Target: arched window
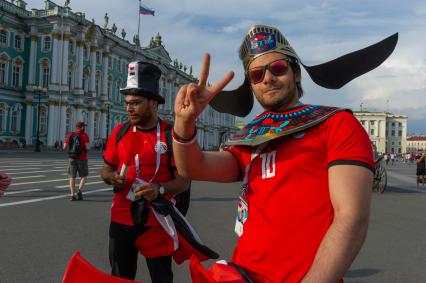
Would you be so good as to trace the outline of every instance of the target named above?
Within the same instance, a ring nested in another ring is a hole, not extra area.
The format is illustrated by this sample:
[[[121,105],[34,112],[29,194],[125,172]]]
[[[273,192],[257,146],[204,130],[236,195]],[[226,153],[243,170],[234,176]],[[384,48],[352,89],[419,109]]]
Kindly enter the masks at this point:
[[[7,85],[8,79],[8,72],[9,66],[8,68],[10,58],[6,53],[2,53],[0,56],[0,85]]]
[[[48,88],[50,76],[50,64],[49,59],[45,58],[39,60],[40,66],[40,77],[39,81],[40,81],[43,88]]]
[[[22,108],[21,104],[16,104],[11,108],[10,117],[10,128],[11,132],[17,134],[20,132],[21,122],[21,112]]]
[[[21,35],[17,34],[15,36],[14,47],[16,50],[21,51],[23,48],[22,39]]]
[[[23,62],[20,58],[16,58],[13,63],[12,70],[12,87],[17,88],[21,88],[22,86],[22,82]]]

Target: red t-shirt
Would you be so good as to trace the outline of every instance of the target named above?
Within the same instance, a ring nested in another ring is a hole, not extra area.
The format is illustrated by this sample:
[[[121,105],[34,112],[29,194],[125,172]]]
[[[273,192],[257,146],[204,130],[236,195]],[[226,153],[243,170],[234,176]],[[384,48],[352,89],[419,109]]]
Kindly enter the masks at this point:
[[[149,182],[155,173],[156,165],[157,153],[154,148],[157,141],[157,127],[147,130],[138,129],[134,134],[132,126],[117,144],[116,137],[119,130],[123,124],[120,124],[114,128],[108,140],[106,150],[103,155],[105,163],[116,168],[119,173],[124,161],[130,162],[125,185],[118,193],[113,195],[113,202],[111,210],[111,221],[122,224],[134,226],[130,213],[131,200],[127,199],[127,195],[136,177],[135,157],[136,153],[139,154],[140,173],[139,178]],[[151,182],[156,183],[166,182],[172,179],[168,162],[167,145],[164,132],[168,124],[160,119],[161,143],[160,167],[154,178]],[[151,210],[146,226],[157,225]],[[175,166],[172,158],[171,165]]]
[[[77,130],[73,133],[81,135],[80,136],[80,152],[81,152],[78,158],[75,159],[80,160],[88,160],[87,152],[85,144],[88,143],[89,143],[89,138],[87,134],[83,131],[81,130]],[[65,143],[68,143],[70,137],[72,133],[68,133],[65,140]]]
[[[233,261],[245,268],[257,283],[284,283],[300,282],[311,266],[322,239],[333,221],[334,213],[329,194],[328,177],[328,168],[333,165],[344,164],[359,165],[372,169],[374,165],[372,146],[366,132],[354,116],[347,112],[339,112],[318,125],[298,133],[271,141],[252,162],[249,177],[249,189],[246,197],[248,204],[248,218],[244,225],[244,229],[233,255]],[[248,146],[233,146],[225,149],[234,154],[239,163],[241,172],[245,172],[245,167],[250,161],[253,148]]]

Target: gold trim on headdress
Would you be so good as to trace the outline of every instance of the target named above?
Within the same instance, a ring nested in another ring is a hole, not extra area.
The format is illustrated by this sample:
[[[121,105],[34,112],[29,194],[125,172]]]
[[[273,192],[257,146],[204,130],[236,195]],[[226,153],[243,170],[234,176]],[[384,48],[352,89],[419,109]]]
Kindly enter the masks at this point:
[[[300,61],[299,57],[288,41],[279,30],[273,27],[264,25],[255,25],[248,31],[244,39],[240,48],[240,57],[243,62],[246,71],[248,67],[253,60],[258,57],[272,52],[277,52],[295,58]]]

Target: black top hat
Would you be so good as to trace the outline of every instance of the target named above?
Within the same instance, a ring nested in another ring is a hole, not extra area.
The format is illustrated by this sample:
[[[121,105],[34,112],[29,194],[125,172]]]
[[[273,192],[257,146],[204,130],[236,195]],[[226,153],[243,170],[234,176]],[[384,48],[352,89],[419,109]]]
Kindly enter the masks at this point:
[[[160,104],[165,104],[165,99],[159,95],[159,81],[162,73],[160,69],[156,66],[150,63],[138,61],[134,61],[129,63],[128,67],[128,71],[127,84],[125,88],[120,89],[120,92],[125,95],[138,95],[146,97],[150,99],[154,99]]]

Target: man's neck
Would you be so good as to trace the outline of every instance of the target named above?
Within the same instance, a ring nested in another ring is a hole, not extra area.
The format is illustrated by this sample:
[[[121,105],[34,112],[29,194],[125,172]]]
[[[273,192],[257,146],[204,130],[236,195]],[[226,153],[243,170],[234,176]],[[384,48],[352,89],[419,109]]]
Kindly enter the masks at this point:
[[[152,115],[150,119],[147,121],[142,121],[137,124],[137,127],[141,129],[146,130],[154,128],[157,125],[158,121],[158,115]]]

